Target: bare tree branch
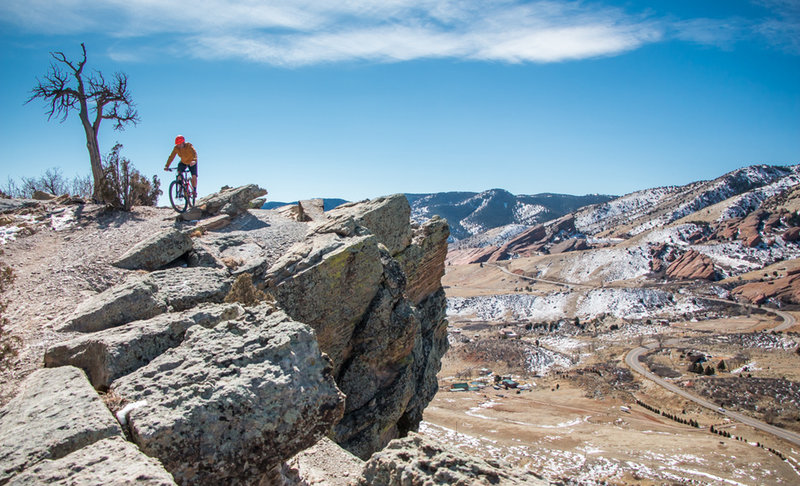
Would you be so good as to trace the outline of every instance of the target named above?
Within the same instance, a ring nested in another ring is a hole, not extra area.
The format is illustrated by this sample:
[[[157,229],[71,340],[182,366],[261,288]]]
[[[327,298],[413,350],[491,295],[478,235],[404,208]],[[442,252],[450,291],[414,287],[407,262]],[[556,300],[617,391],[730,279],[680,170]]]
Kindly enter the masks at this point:
[[[51,56],[55,61],[50,64],[50,69],[43,80],[38,79],[27,102],[42,98],[47,104],[48,120],[55,116],[62,122],[66,119],[72,110],[77,110],[86,135],[95,189],[94,199],[99,199],[97,191],[102,177],[102,166],[97,137],[102,119],[114,120],[114,129],[121,130],[129,123],[136,124],[139,120],[128,86],[128,77],[123,73],[115,73],[113,80],[107,81],[99,70],[87,76],[84,71],[87,61],[87,53],[85,44],[81,42],[82,57],[78,62],[70,61],[63,52],[50,52]]]

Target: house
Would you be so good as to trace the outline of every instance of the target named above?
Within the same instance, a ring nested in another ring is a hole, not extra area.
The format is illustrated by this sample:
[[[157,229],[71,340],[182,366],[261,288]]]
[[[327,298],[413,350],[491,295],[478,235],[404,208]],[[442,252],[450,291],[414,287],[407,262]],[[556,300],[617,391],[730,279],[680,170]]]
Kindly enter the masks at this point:
[[[468,391],[470,386],[466,383],[455,383],[451,385],[450,390],[451,392]]]
[[[501,338],[514,339],[518,338],[520,336],[512,329],[509,328],[505,328],[500,331],[500,336]]]
[[[504,378],[506,379],[501,380],[500,385],[504,386],[506,389],[511,388],[517,388],[518,384],[517,382],[509,378]]]

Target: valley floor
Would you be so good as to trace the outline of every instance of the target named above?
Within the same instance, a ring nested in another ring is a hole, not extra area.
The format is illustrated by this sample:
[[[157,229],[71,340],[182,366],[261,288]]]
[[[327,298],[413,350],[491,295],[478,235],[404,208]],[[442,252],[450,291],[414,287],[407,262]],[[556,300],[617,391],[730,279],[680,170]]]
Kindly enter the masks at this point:
[[[551,480],[575,484],[727,484],[739,485],[796,484],[800,481],[800,446],[733,420],[714,410],[704,408],[656,385],[630,369],[623,360],[629,351],[645,343],[654,347],[642,357],[646,368],[700,397],[790,431],[800,432],[800,393],[795,385],[800,381],[797,326],[784,333],[771,332],[784,321],[771,312],[704,300],[695,310],[657,319],[607,316],[557,318],[525,309],[525,305],[503,307],[499,302],[560,292],[552,283],[523,283],[489,265],[450,266],[443,282],[452,301],[481,297],[484,306],[451,307],[449,311],[451,348],[443,361],[437,396],[425,412],[421,431],[472,453],[529,469]],[[701,354],[715,367],[713,377],[688,371],[691,361]],[[519,385],[516,389],[494,384],[499,377],[510,377]],[[450,391],[455,383],[471,383],[472,391]],[[675,295],[686,295],[689,290],[672,289]],[[692,289],[688,302],[700,294],[698,289]],[[727,362],[718,373],[719,361]]]

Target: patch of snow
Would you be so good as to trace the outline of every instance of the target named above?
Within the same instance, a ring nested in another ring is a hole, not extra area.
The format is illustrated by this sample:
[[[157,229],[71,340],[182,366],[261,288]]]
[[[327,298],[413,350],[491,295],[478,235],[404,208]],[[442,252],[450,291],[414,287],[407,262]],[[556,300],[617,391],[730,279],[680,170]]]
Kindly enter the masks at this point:
[[[541,205],[529,204],[519,201],[517,201],[513,209],[513,214],[516,220],[523,224],[527,224],[531,225],[536,223],[539,221],[538,217],[543,213],[547,212],[547,208]]]
[[[540,296],[536,296],[525,294],[510,294],[462,298],[458,297],[448,298],[447,311],[448,316],[468,316],[473,315],[479,319],[491,321],[527,319],[533,320],[538,319],[543,320],[560,318],[564,315],[568,294],[563,292]]]
[[[74,227],[77,221],[76,218],[76,209],[72,207],[70,208],[64,208],[63,210],[54,212],[50,217],[50,225],[53,230],[58,231],[63,231]]]

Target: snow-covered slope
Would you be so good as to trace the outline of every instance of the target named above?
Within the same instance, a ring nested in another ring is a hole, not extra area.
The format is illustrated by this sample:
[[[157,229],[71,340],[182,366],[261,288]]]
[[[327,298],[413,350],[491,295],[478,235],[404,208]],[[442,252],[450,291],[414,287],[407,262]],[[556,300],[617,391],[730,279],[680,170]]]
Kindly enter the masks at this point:
[[[575,226],[582,233],[593,235],[607,231],[613,231],[620,234],[624,232],[631,236],[668,224],[690,214],[738,195],[751,194],[738,202],[743,206],[752,207],[757,200],[761,201],[792,185],[797,185],[800,172],[800,165],[782,166],[755,165],[736,170],[711,181],[701,181],[682,186],[662,187],[635,192],[611,201],[584,208],[576,213]],[[732,210],[732,215],[738,211]]]
[[[428,194],[406,194],[412,209],[412,218],[418,221],[424,221],[436,215],[447,219],[451,230],[451,235],[454,240],[461,240],[503,226],[514,225],[531,226],[558,218],[589,204],[594,204],[611,200],[614,196],[595,195],[577,196],[556,194],[514,195],[502,189],[493,189],[479,193],[455,192]],[[513,229],[505,235],[513,233]]]

